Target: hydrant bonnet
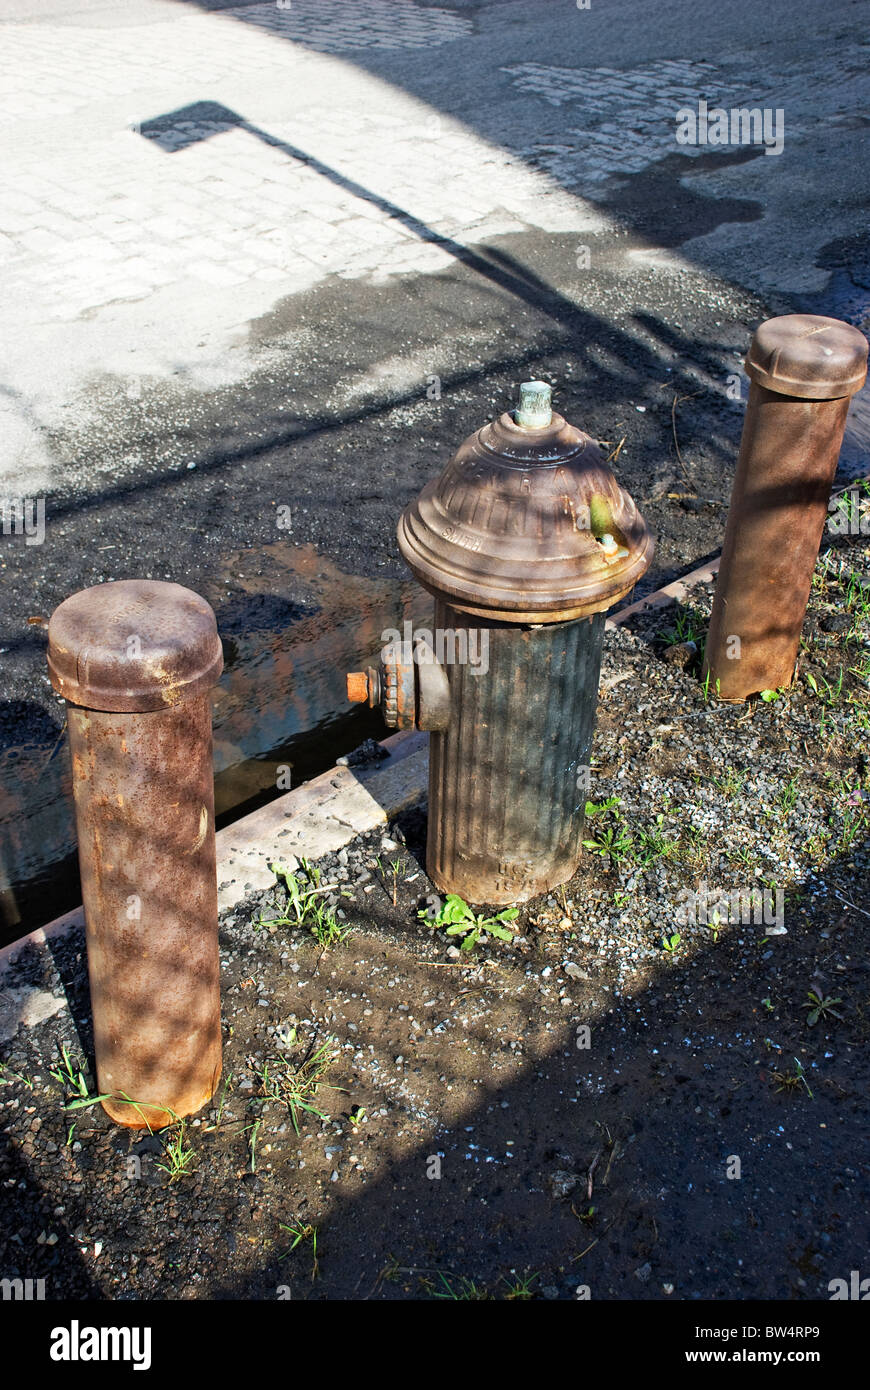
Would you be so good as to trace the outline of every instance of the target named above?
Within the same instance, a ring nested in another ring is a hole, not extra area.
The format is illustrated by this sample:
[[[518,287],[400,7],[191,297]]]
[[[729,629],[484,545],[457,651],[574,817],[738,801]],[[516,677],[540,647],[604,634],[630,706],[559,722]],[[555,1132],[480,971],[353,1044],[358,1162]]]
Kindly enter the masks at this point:
[[[632,499],[619,485],[594,440],[553,412],[547,425],[523,425],[519,420],[545,418],[536,399],[532,411],[506,412],[467,438],[444,469],[405,510],[398,525],[398,548],[422,586],[467,613],[492,620],[535,623],[565,621],[603,611],[627,593],[648,568],[654,542]]]

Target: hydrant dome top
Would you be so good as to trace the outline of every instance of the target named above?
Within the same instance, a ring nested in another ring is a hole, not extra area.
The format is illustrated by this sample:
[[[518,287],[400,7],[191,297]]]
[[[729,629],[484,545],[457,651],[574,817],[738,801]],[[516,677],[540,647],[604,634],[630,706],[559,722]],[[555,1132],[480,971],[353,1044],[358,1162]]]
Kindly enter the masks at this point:
[[[197,594],[175,583],[145,580],[123,580],[97,585],[74,594],[59,605],[50,618],[48,633],[48,668],[53,688],[71,703],[89,709],[113,712],[151,712],[175,706],[181,701],[203,693],[215,684],[223,668],[222,648],[212,607]]]
[[[467,438],[443,470],[404,511],[398,526],[398,544],[406,562],[422,586],[464,611],[493,620],[534,623],[564,621],[602,611],[624,596],[647,569],[654,542],[632,498],[619,486],[595,441],[554,412],[546,426],[525,426],[509,411]]]
[[[834,399],[854,394],[863,386],[867,372],[868,341],[860,330],[837,319],[809,314],[790,314],[767,319],[756,329],[745,360],[746,373],[762,387],[777,393],[807,399]]]

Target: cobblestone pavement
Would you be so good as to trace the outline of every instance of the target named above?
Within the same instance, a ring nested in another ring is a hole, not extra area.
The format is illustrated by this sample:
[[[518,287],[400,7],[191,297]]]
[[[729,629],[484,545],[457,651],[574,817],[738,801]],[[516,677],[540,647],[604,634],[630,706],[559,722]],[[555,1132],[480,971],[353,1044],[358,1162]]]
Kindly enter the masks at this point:
[[[497,60],[544,46],[550,29],[576,42],[582,18],[564,5],[529,10],[512,4],[444,7],[405,0],[304,0],[214,8],[139,0],[134,10],[115,6],[42,20],[20,4],[1,30],[0,105],[3,194],[0,210],[0,285],[12,334],[0,362],[0,482],[26,469],[32,486],[48,486],[51,474],[40,433],[91,371],[168,375],[182,371],[203,384],[244,371],[244,352],[227,359],[242,326],[287,295],[308,290],[331,275],[380,283],[388,276],[437,272],[466,247],[515,232],[601,234],[613,221],[584,194],[616,175],[638,174],[674,152],[674,111],[698,98],[788,107],[789,139],[799,141],[807,122],[848,130],[857,95],[867,87],[867,44],[857,40],[819,63],[816,53],[771,54],[748,80],[738,72],[747,54],[606,64]],[[439,71],[439,93],[455,67],[455,114],[415,94]],[[745,173],[745,187],[755,189],[769,169]],[[782,257],[778,246],[768,255],[772,273]],[[495,82],[501,103],[484,98]],[[794,189],[794,168],[782,180]]]
[[[546,233],[597,229],[602,219],[546,175],[401,90],[320,53],[372,47],[444,53],[472,27],[465,16],[394,0],[355,5],[296,0],[290,9],[263,4],[211,12],[142,4],[148,22],[111,28],[34,23],[4,25],[0,52],[3,194],[0,210],[0,287],[17,334],[2,359],[0,481],[27,469],[32,489],[50,481],[34,415],[49,421],[65,391],[91,368],[169,375],[181,363],[203,382],[214,381],[216,359],[241,321],[264,313],[276,299],[311,287],[331,274],[350,278],[439,271],[453,259],[443,239],[466,243],[531,227]],[[75,338],[50,326],[87,323]]]
[[[223,10],[223,15],[261,28],[321,52],[336,53],[365,49],[426,48],[466,36],[473,31],[470,21],[446,9],[420,9],[410,0],[370,0],[364,5],[349,5],[343,0],[280,0],[275,4],[257,4]]]
[[[216,289],[262,281],[271,287],[258,300],[308,287],[324,276],[435,270],[450,260],[444,249],[422,243],[400,214],[423,221],[434,236],[478,238],[527,226],[553,231],[589,228],[590,215],[551,181],[492,149],[461,126],[371,79],[348,73],[340,103],[321,104],[304,56],[273,38],[306,23],[295,2],[292,13],[266,5],[162,21],[136,30],[120,29],[93,42],[91,32],[31,26],[7,30],[4,43],[7,137],[5,192],[0,222],[4,263],[17,291],[50,317],[70,319],[116,300],[145,298],[156,289],[194,279]],[[374,4],[370,28],[337,18],[333,47],[351,42],[355,28],[373,43],[395,46],[448,41],[459,33],[451,16],[399,4],[397,32],[387,33],[385,4]],[[291,119],[258,119],[262,90],[297,80]],[[97,83],[107,119],[100,138],[71,139],[77,113],[91,110]],[[196,101],[179,105],[170,93],[227,89],[247,89],[234,106]],[[15,139],[15,127],[48,121],[33,138]],[[329,37],[332,20],[324,13],[318,31]],[[505,207],[505,177],[511,179],[510,213]],[[395,214],[376,205],[376,199],[396,206]],[[155,125],[167,105],[175,114]]]
[[[809,130],[854,128],[856,106],[870,98],[870,43],[857,36],[841,51],[830,54],[823,66],[816,55],[792,59],[788,66],[762,61],[751,64],[746,52],[722,57],[718,61],[664,60],[622,71],[603,67],[576,69],[531,63],[511,65],[504,69],[521,90],[533,93],[552,106],[566,108],[563,143],[534,145],[525,153],[542,155],[541,163],[560,178],[572,182],[582,177],[586,184],[620,173],[637,172],[674,150],[674,114],[680,107],[695,107],[701,94],[711,107],[782,110],[790,142],[800,141]],[[682,146],[682,153],[692,156],[704,152],[702,147]]]

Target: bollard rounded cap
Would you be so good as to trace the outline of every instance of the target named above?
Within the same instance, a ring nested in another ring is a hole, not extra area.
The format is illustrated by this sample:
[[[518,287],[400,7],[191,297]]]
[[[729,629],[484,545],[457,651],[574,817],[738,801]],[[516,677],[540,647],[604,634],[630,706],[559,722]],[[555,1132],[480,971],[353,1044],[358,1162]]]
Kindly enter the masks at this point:
[[[834,318],[805,314],[792,314],[772,318],[760,324],[754,335],[745,360],[746,373],[760,386],[777,393],[807,399],[826,400],[853,395],[863,386],[867,373],[868,342],[863,333],[853,326]]]
[[[520,424],[510,411],[466,439],[441,474],[405,510],[398,525],[399,549],[420,584],[461,610],[483,618],[524,623],[565,621],[603,611],[624,596],[647,570],[654,542],[632,498],[620,487],[594,440],[556,413],[538,428]]]
[[[94,586],[79,592],[62,602],[51,616],[48,631],[48,669],[53,688],[69,702],[87,709],[112,712],[151,712],[168,709],[213,687],[222,672],[223,656],[214,613],[208,602],[192,591],[174,583],[140,580],[123,580]]]

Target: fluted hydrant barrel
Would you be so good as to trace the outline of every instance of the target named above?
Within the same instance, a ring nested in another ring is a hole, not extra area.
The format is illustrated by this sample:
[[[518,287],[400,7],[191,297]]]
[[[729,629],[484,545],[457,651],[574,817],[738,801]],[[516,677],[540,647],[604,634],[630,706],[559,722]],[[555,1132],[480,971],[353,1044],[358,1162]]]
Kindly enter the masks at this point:
[[[348,677],[348,696],[380,705],[390,726],[430,729],[427,871],[435,885],[472,903],[500,905],[525,901],[570,879],[579,865],[585,802],[591,791],[590,751],[596,711],[605,610],[631,589],[649,565],[654,543],[633,501],[617,483],[594,440],[552,411],[549,386],[541,381],[522,384],[519,405],[467,438],[445,468],[405,510],[398,527],[399,549],[417,579],[436,598],[433,630],[418,631],[414,644],[391,641],[382,652],[380,668]]]
[[[48,662],[52,685],[66,700],[84,910],[98,1086],[106,1112],[122,1126],[157,1128],[197,1110],[214,1094],[221,1071],[220,1001],[211,712],[209,692],[222,671],[222,652],[212,608],[194,592],[170,582],[128,580],[104,584],[76,593],[57,608],[50,619]]]
[[[451,718],[445,731],[431,733],[427,851],[427,873],[434,884],[471,902],[502,906],[528,900],[571,879],[580,860],[585,802],[591,791],[590,768],[604,630],[604,613],[566,622],[535,625],[497,625],[461,612],[438,599],[435,608],[436,631],[467,632],[485,653],[484,670],[464,661],[447,665],[451,694]]]
[[[760,691],[788,687],[791,682],[851,396],[863,386],[869,345],[860,330],[833,318],[795,313],[762,322],[752,340],[745,364],[751,383],[704,658],[710,693],[725,701],[739,702]]]

